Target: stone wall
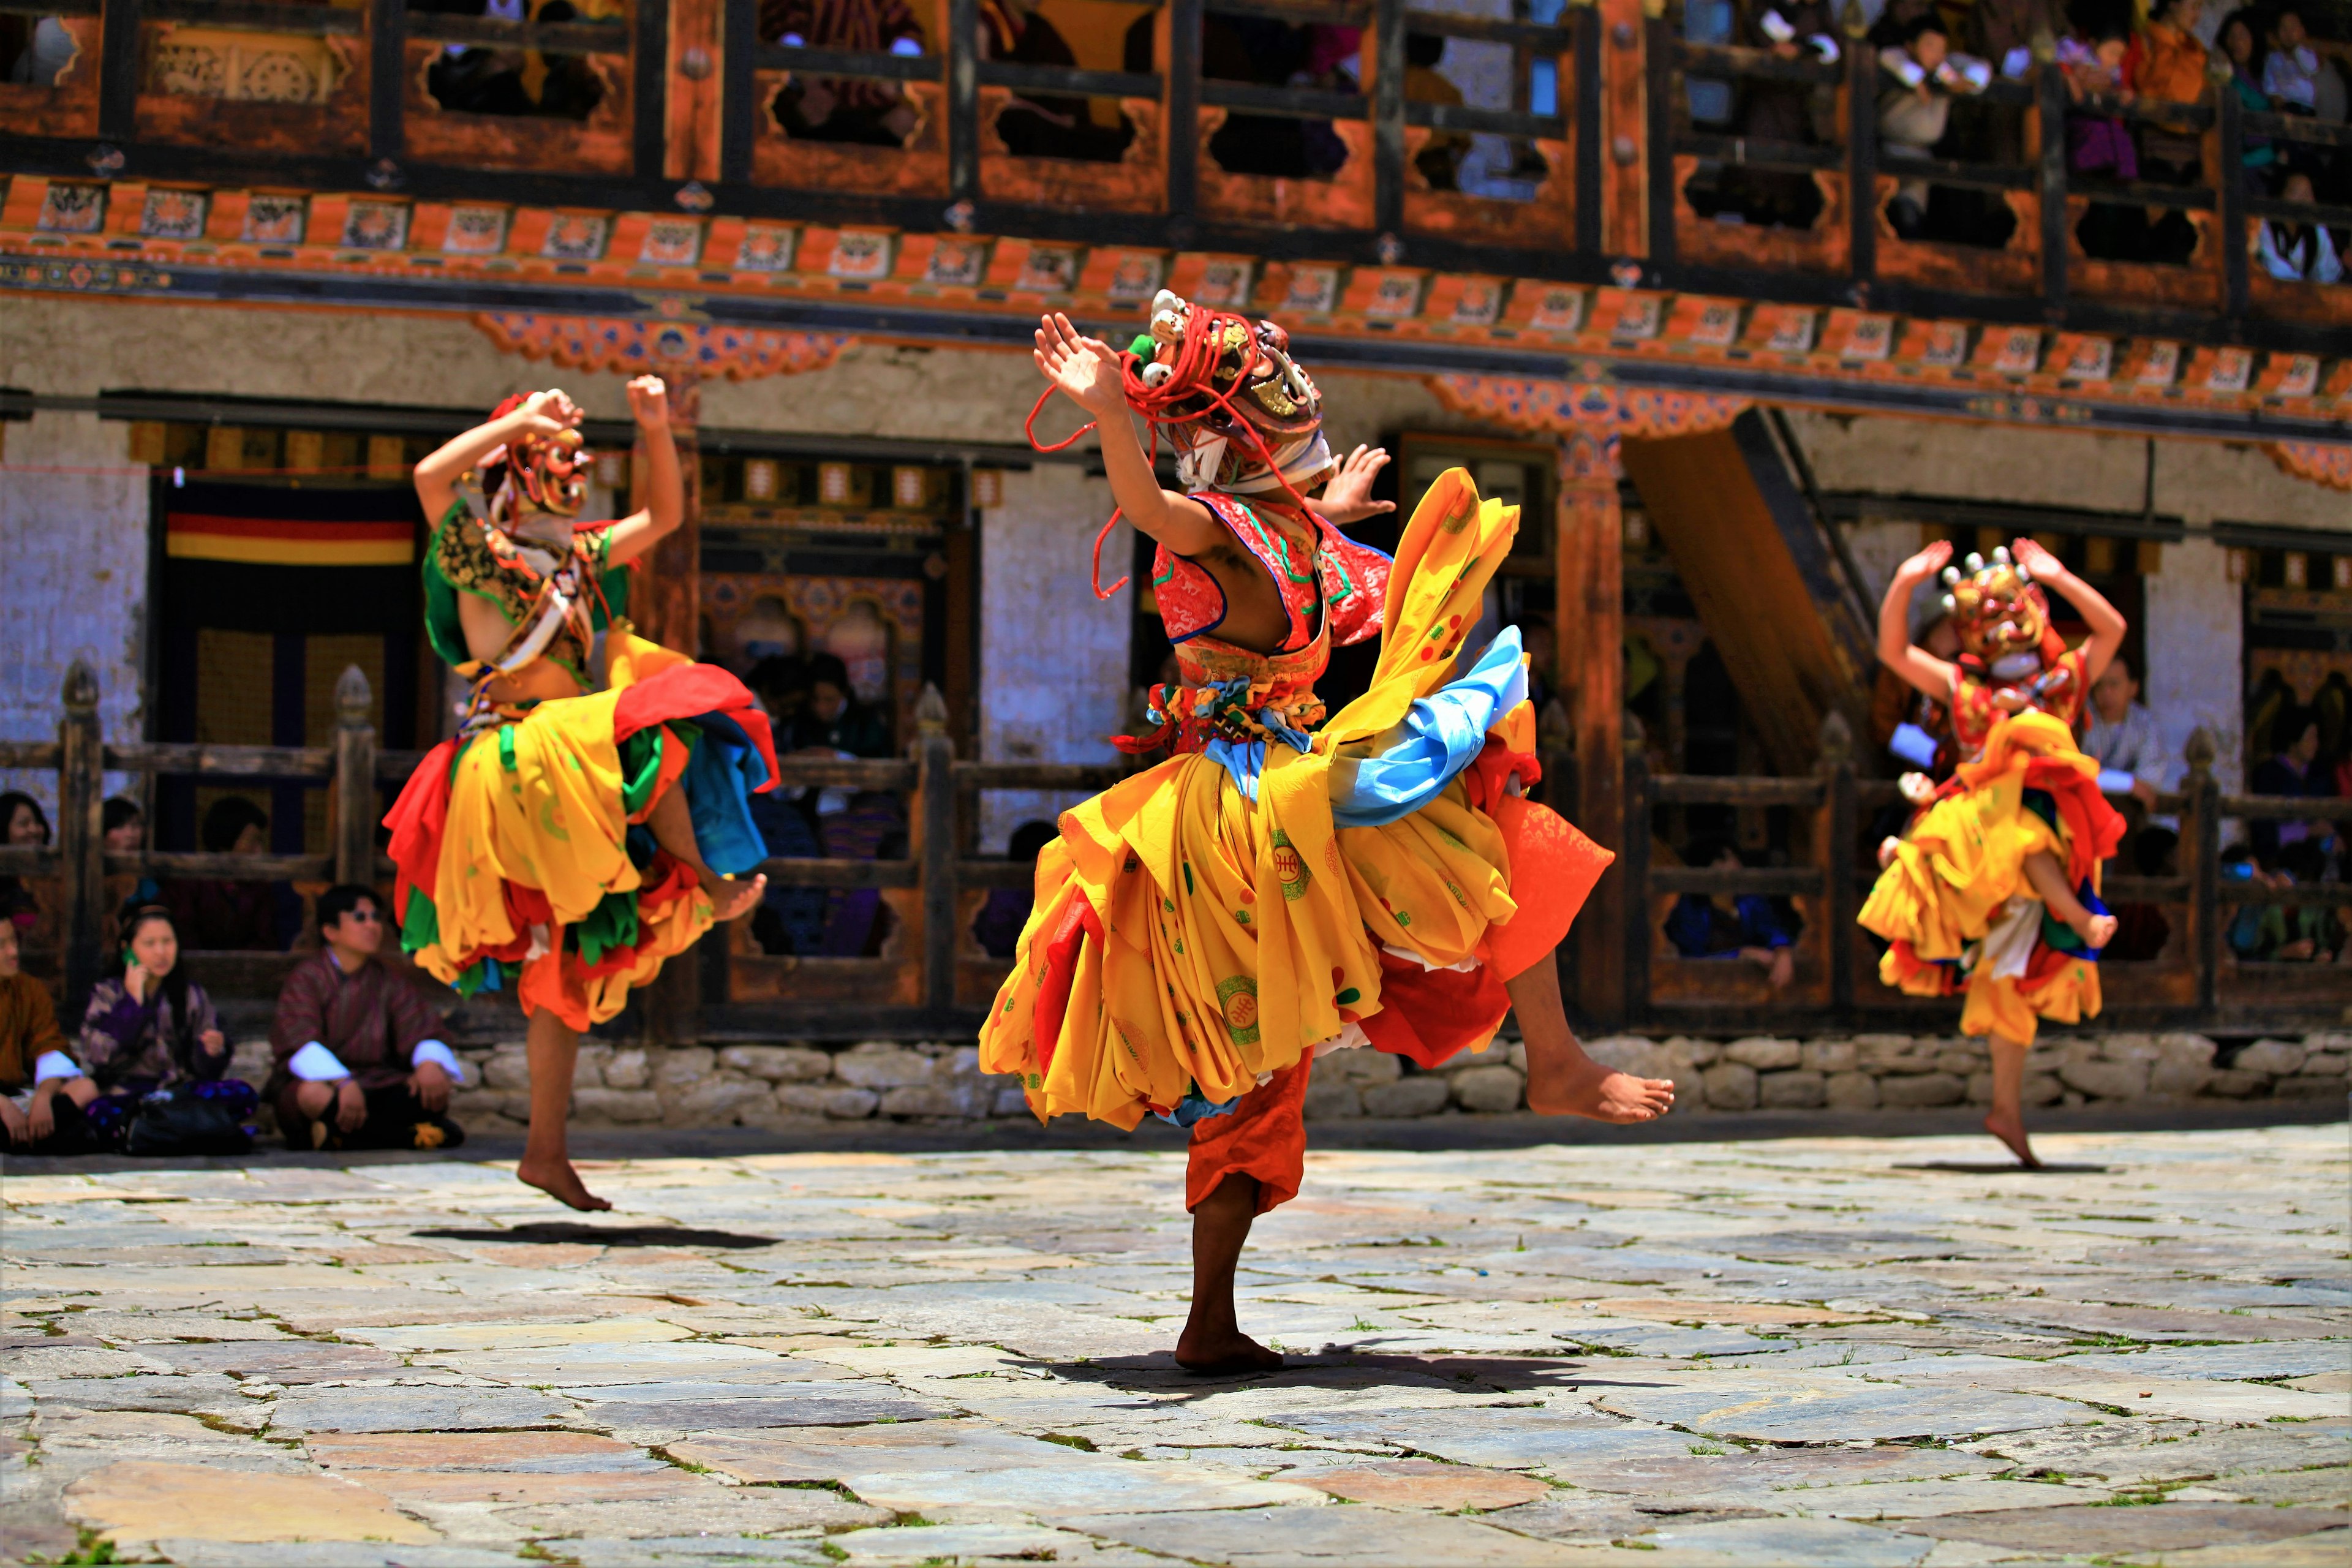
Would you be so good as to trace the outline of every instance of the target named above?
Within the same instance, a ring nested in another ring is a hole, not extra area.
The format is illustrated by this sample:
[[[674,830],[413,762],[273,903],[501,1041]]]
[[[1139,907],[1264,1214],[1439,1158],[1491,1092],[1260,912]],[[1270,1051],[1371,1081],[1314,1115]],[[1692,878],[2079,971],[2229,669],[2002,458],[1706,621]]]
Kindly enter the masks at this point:
[[[841,1049],[767,1045],[648,1050],[591,1041],[583,1046],[575,1079],[573,1120],[583,1125],[677,1129],[737,1126],[783,1129],[826,1121],[958,1121],[1027,1115],[1015,1081],[979,1072],[972,1046],[869,1042]],[[1906,1111],[1987,1104],[1990,1094],[1990,1058],[1982,1041],[1892,1034],[1806,1040],[1753,1037],[1732,1042],[1619,1036],[1587,1042],[1591,1055],[1626,1070],[1675,1081],[1678,1116],[1768,1110]],[[2124,1034],[2049,1040],[2029,1058],[2025,1099],[2030,1105],[2142,1105],[2342,1096],[2351,1088],[2352,1032],[2223,1047],[2205,1036]],[[1517,1041],[1501,1042],[1427,1073],[1375,1050],[1342,1051],[1318,1062],[1306,1114],[1318,1121],[1508,1113],[1524,1110],[1524,1049]],[[513,1131],[528,1120],[528,1072],[520,1041],[461,1048],[471,1083],[457,1095],[453,1115],[478,1131]]]

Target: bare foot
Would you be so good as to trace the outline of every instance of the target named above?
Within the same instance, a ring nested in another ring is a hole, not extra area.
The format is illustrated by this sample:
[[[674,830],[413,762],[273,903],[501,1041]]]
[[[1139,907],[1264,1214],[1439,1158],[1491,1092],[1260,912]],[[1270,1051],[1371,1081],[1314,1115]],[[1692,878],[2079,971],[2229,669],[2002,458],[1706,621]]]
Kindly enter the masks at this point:
[[[539,1161],[527,1158],[518,1165],[518,1180],[545,1192],[561,1202],[577,1210],[593,1212],[612,1209],[612,1203],[590,1194],[568,1160]]]
[[[1531,1055],[1527,1102],[1530,1110],[1548,1115],[1573,1114],[1613,1123],[1642,1122],[1667,1114],[1675,1101],[1673,1082],[1637,1078],[1586,1058],[1564,1071],[1542,1069]]]
[[[2085,910],[2079,921],[2069,922],[2071,930],[2092,949],[2103,949],[2112,941],[2118,925],[2118,918],[2111,914],[2092,914]]]
[[[2032,1151],[2021,1112],[2005,1116],[1999,1112],[1987,1115],[1982,1124],[1986,1131],[2001,1141],[2016,1156],[2021,1168],[2031,1170],[2042,1169],[2042,1163]]]
[[[1277,1370],[1285,1364],[1284,1356],[1263,1346],[1236,1329],[1218,1333],[1188,1326],[1181,1338],[1173,1356],[1180,1367],[1190,1372],[1205,1374],[1245,1373]]]
[[[714,922],[720,923],[730,921],[750,911],[762,896],[765,885],[764,875],[756,876],[748,882],[724,879],[709,872],[701,878],[702,889],[712,899],[714,907]]]

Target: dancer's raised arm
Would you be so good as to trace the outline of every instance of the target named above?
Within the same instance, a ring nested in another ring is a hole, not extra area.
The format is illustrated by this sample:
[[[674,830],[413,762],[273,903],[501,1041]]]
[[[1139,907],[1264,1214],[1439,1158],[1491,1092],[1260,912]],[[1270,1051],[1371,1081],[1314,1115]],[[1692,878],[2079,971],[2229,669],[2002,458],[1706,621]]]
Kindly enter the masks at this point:
[[[670,417],[666,384],[659,377],[648,375],[632,379],[625,388],[642,438],[647,463],[647,507],[616,522],[612,529],[607,561],[617,566],[640,557],[683,522],[684,491],[677,452],[670,432]]]
[[[1937,701],[1950,701],[1957,667],[1915,645],[1909,636],[1909,606],[1917,586],[1933,579],[1950,559],[1953,546],[1947,541],[1938,541],[1900,564],[1890,583],[1878,612],[1877,651],[1881,661],[1918,689]]]
[[[1065,314],[1042,317],[1033,356],[1042,374],[1093,418],[1113,494],[1126,521],[1178,555],[1195,556],[1221,542],[1224,532],[1205,505],[1161,487],[1132,426],[1118,353],[1104,342],[1081,335]]]
[[[2067,569],[2060,560],[2033,540],[2021,537],[2012,544],[2012,558],[2040,584],[2059,594],[2082,616],[2091,633],[2084,647],[2086,682],[2095,682],[2119,652],[2127,626],[2126,619],[2102,595]]]
[[[490,452],[522,436],[551,437],[579,426],[583,412],[559,388],[531,394],[520,405],[451,439],[415,465],[412,479],[429,522],[438,523],[454,501],[456,481]]]

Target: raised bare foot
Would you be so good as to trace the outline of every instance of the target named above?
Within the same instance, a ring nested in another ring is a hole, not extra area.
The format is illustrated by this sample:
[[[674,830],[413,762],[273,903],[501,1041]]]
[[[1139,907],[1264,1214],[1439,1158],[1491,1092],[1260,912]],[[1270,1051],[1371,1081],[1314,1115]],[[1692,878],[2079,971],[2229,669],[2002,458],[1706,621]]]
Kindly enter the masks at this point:
[[[519,1164],[517,1172],[519,1180],[541,1190],[575,1210],[598,1211],[612,1209],[612,1203],[590,1194],[568,1160],[540,1161],[527,1158]]]
[[[1234,1329],[1219,1333],[1187,1326],[1173,1354],[1180,1368],[1201,1374],[1225,1374],[1265,1372],[1280,1369],[1285,1363],[1284,1357]]]
[[[2013,1152],[2023,1169],[2034,1170],[2042,1168],[2042,1163],[2032,1151],[2021,1112],[2005,1115],[1996,1112],[1987,1115],[1982,1124],[1986,1131],[1999,1139]]]
[[[1656,1119],[1671,1110],[1675,1098],[1672,1081],[1641,1079],[1587,1059],[1566,1070],[1549,1071],[1538,1068],[1531,1056],[1528,1092],[1528,1109],[1546,1115],[1573,1114],[1613,1123],[1633,1123]]]
[[[2074,932],[2092,949],[2103,949],[2112,941],[2119,922],[2114,914],[2092,914],[2085,910],[2080,920],[2068,922]]]
[[[749,912],[761,899],[765,888],[765,875],[756,876],[746,882],[719,877],[715,874],[707,874],[700,879],[703,889],[713,900],[715,922],[725,923]]]

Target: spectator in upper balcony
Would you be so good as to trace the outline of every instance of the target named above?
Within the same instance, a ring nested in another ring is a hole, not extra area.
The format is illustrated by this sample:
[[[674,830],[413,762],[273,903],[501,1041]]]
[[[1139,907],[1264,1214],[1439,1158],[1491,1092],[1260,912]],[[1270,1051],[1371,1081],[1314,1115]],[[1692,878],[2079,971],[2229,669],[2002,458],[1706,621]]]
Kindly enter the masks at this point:
[[[1952,54],[1944,22],[1932,10],[1906,27],[1900,39],[1879,52],[1880,81],[1875,118],[1883,153],[1891,161],[1927,160],[1946,135],[1954,94],[1977,92],[1991,79],[1982,62]],[[1923,175],[1904,178],[1886,211],[1889,222],[1898,236],[1908,240],[1925,237],[1931,183]]]
[[[1360,90],[1320,28],[1291,25],[1271,17],[1213,13],[1204,19],[1202,40],[1202,74],[1209,79],[1267,86],[1299,86],[1350,93]],[[1231,111],[1208,141],[1208,152],[1219,168],[1229,174],[1277,178],[1328,179],[1348,163],[1349,150],[1328,121]]]
[[[2046,32],[2056,35],[2047,0],[1978,0],[1969,10],[1968,41],[1972,52],[1991,63],[2002,78],[2023,79],[2032,68],[2032,47],[2036,34]]]
[[[995,119],[995,132],[1013,155],[1118,163],[1134,140],[1136,131],[1114,100],[1025,92],[1016,93]],[[1111,68],[1111,60],[1082,61],[1070,41],[1027,0],[992,0],[983,7],[981,46],[988,57],[1010,63],[1063,68]],[[1140,29],[1130,26],[1122,40],[1118,69],[1141,74],[1153,69],[1147,16]]]
[[[1742,14],[1740,42],[1787,60],[1804,58],[1832,64],[1843,57],[1828,0],[1761,0]],[[1740,168],[1727,172],[1720,184],[1722,213],[1737,213],[1750,225],[1811,228],[1823,205],[1820,187],[1808,174]],[[1739,134],[1751,141],[1811,146],[1819,143],[1816,99],[1829,97],[1828,87],[1751,78],[1740,81]]]
[[[2321,63],[2298,11],[2290,5],[2273,12],[2267,37],[2268,52],[2262,72],[2262,86],[2279,113],[2316,117]]]
[[[2343,279],[2341,258],[2326,227],[2315,224],[2273,217],[2259,226],[2257,247],[2262,265],[2271,277],[2283,280],[2336,284]],[[2310,175],[2298,171],[2285,176],[2280,197],[2286,202],[2308,204],[2315,200]]]
[[[586,57],[500,47],[453,45],[445,47],[427,69],[427,91],[443,109],[468,113],[584,120],[603,99],[604,86]],[[529,0],[410,0],[410,11],[475,16],[496,21],[558,24],[583,20],[583,10],[571,0],[544,0],[534,12]],[[591,18],[602,19],[603,8],[592,6]]]
[[[1448,40],[1439,34],[1408,33],[1405,41],[1404,96],[1408,101],[1459,107],[1465,102],[1460,88],[1437,69],[1446,52]],[[1433,191],[1457,190],[1459,170],[1472,145],[1469,136],[1461,132],[1433,129],[1427,142],[1414,159],[1415,165]]]
[[[2204,0],[2153,0],[2147,26],[2134,36],[2125,57],[2125,77],[2140,99],[2147,102],[2192,105],[2204,101],[2209,95],[2208,52],[2198,32]],[[2193,184],[2201,174],[2201,144],[2198,134],[2147,125],[2142,130],[2141,151],[2150,178],[2182,184]]]
[[[2068,174],[2117,182],[2136,182],[2140,175],[2137,148],[2128,125],[2117,110],[2136,100],[2124,65],[2131,42],[2131,0],[2076,0],[2070,13],[2074,30],[2058,43],[2056,58],[2071,105],[2065,122]],[[2144,259],[2149,246],[2149,226],[2145,205],[2094,201],[2075,229],[2086,255],[2102,261]]]
[[[787,135],[797,140],[902,147],[918,123],[918,110],[897,84],[884,80],[795,74],[772,101],[772,112]],[[919,56],[925,52],[924,31],[907,0],[761,0],[758,29],[763,41],[789,46],[866,53]]]
[[[2231,64],[2231,75],[2225,89],[2234,94],[2243,113],[2270,113],[2272,101],[2260,85],[2263,63],[2260,17],[2250,6],[2230,12],[2216,34],[2218,45]],[[2247,136],[2242,140],[2242,163],[2246,189],[2267,195],[2277,160],[2277,150],[2269,138]]]

